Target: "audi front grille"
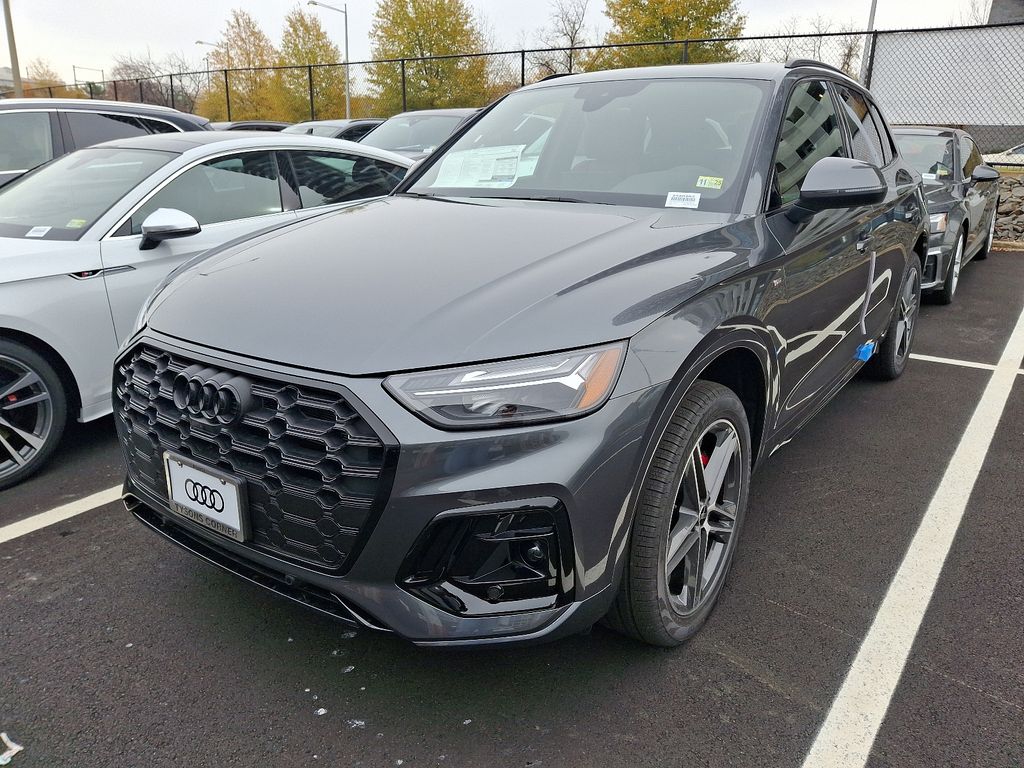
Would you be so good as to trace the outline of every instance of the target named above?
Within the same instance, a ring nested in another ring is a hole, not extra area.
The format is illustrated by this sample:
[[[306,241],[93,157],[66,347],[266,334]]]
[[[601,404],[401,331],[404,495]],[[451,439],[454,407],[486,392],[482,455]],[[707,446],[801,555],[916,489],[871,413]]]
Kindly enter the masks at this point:
[[[186,456],[246,481],[251,547],[330,573],[347,571],[387,499],[395,449],[389,448],[366,419],[341,392],[310,386],[298,379],[282,381],[196,360],[143,344],[122,356],[116,365],[114,386],[115,420],[133,482],[161,499],[168,496],[163,457],[165,451]],[[239,419],[206,418],[175,401],[175,385],[199,370],[214,382],[232,381],[237,375],[251,385],[251,397]]]

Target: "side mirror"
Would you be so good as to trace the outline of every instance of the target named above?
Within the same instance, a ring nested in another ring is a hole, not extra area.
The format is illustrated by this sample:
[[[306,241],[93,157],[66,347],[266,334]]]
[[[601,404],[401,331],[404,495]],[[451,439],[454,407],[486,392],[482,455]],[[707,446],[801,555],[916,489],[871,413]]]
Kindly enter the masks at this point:
[[[984,164],[979,164],[973,171],[971,177],[971,182],[974,183],[997,181],[1000,177],[1000,173],[993,168]]]
[[[194,217],[178,209],[166,208],[159,208],[146,217],[141,226],[143,237],[138,250],[148,250],[152,249],[165,240],[191,236],[197,234],[201,231],[200,225]]]
[[[811,213],[827,209],[853,207],[876,204],[884,200],[887,190],[887,185],[879,169],[867,162],[848,158],[828,157],[816,162],[808,172],[801,187],[800,196],[797,207]]]

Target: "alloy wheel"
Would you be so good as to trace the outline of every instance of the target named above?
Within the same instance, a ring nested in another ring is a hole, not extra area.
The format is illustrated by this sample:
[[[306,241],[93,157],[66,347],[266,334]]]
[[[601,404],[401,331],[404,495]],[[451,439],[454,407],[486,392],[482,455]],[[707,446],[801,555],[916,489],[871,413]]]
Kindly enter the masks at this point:
[[[896,329],[896,351],[897,359],[900,363],[910,354],[919,306],[920,288],[920,278],[918,270],[912,270],[902,290],[899,301]]]
[[[16,472],[29,463],[45,446],[51,434],[53,426],[53,406],[51,393],[38,373],[22,362],[13,358],[0,355],[0,480]]]
[[[715,422],[704,431],[687,457],[668,534],[665,564],[665,573],[670,602],[679,613],[688,614],[697,611],[715,591],[719,581],[724,578],[735,542],[735,527],[741,491],[742,445],[735,426],[728,420],[722,419]]]

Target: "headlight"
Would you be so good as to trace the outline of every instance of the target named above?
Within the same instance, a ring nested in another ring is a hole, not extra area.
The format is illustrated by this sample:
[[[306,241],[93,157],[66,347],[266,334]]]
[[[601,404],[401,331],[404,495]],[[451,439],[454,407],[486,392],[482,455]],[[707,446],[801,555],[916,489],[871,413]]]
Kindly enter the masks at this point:
[[[625,341],[599,347],[529,358],[475,365],[446,370],[394,375],[385,380],[384,385],[387,391],[406,407],[425,420],[438,426],[452,428],[480,428],[498,426],[510,426],[575,417],[597,410],[607,401],[620,371],[626,346]]]
[[[930,231],[932,233],[941,233],[946,231],[948,219],[948,213],[939,213],[929,215]]]

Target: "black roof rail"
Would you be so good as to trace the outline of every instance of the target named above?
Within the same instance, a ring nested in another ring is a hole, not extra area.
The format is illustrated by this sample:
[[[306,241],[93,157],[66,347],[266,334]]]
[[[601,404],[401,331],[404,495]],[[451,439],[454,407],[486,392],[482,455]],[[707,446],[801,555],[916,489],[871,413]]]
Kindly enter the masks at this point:
[[[551,80],[569,76],[574,73],[554,73],[541,78],[538,82],[543,82]]]
[[[822,68],[833,71],[848,77],[847,73],[837,67],[817,60],[805,58],[795,58],[788,61],[784,66],[789,69],[808,66],[813,67]]]

